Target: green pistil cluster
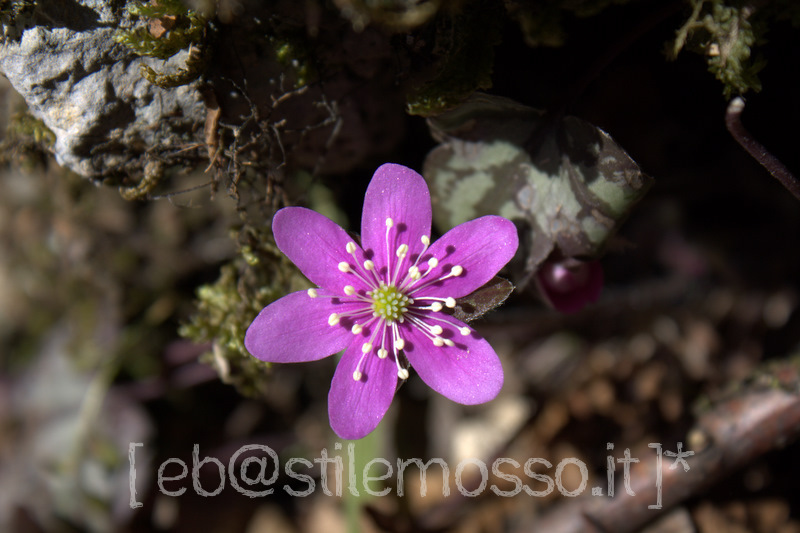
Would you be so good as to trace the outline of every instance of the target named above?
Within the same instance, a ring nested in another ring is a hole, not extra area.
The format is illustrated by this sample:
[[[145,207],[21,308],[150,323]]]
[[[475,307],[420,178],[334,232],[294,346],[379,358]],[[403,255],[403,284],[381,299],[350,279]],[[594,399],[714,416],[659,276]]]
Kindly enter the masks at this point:
[[[407,306],[414,301],[411,299],[393,285],[388,285],[381,283],[380,287],[368,292],[367,295],[372,298],[372,309],[375,316],[379,316],[386,320],[387,323],[399,322],[403,322],[403,316],[407,310]]]

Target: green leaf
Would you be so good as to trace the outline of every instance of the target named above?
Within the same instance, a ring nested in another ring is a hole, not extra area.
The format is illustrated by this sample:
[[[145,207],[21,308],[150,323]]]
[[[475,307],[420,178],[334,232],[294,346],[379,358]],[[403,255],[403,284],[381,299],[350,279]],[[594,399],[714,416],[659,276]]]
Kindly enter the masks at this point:
[[[428,120],[433,136],[442,143],[427,156],[423,172],[431,187],[435,223],[443,231],[481,215],[496,214],[515,221],[520,229],[520,251],[513,267],[515,283],[524,286],[541,263],[552,254],[564,257],[590,258],[599,256],[632,207],[647,191],[653,182],[609,135],[593,125],[574,117],[566,117],[551,126],[545,124],[542,112],[506,99],[477,93],[460,107]]]

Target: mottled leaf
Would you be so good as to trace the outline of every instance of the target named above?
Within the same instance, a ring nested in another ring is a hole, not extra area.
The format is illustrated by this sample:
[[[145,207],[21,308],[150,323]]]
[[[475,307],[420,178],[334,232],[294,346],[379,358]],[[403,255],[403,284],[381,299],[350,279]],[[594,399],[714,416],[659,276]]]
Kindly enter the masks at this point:
[[[541,263],[550,256],[588,258],[597,257],[634,204],[643,196],[652,183],[633,160],[605,132],[582,120],[568,116],[550,126],[545,124],[542,112],[506,99],[477,93],[461,107],[427,120],[433,136],[442,143],[427,156],[423,172],[431,187],[435,222],[441,231],[482,215],[497,214],[513,220],[520,230],[520,247],[514,267],[514,281],[520,286],[526,285]]]
[[[465,322],[469,322],[481,317],[481,316],[502,304],[514,290],[513,284],[509,281],[500,277],[496,276],[495,277],[472,293],[462,298],[456,299],[456,306],[454,310],[453,316],[458,319]]]

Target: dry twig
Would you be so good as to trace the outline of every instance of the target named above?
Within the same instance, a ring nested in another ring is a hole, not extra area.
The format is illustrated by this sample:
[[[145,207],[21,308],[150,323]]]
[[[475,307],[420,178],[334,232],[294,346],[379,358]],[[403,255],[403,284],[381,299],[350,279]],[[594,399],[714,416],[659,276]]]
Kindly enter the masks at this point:
[[[767,366],[763,373],[734,393],[718,401],[700,416],[695,426],[687,435],[686,449],[694,452],[693,456],[686,459],[691,469],[673,468],[673,459],[664,457],[659,470],[655,460],[643,460],[631,469],[631,488],[636,496],[630,496],[620,489],[614,499],[588,496],[565,502],[546,515],[544,519],[519,530],[519,532],[547,531],[551,533],[619,533],[634,532],[680,503],[726,477],[763,454],[783,446],[800,435],[800,360],[795,358]],[[657,478],[661,474],[661,509],[648,508],[659,500]],[[650,450],[650,457],[656,455]]]

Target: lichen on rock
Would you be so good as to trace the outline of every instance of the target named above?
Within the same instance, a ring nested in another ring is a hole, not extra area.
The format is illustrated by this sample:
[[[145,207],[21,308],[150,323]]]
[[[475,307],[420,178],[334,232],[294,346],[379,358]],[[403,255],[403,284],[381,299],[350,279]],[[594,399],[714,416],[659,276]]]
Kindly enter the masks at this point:
[[[141,76],[140,67],[159,60],[137,57],[128,49],[112,40],[116,30],[133,28],[134,20],[130,13],[102,0],[80,0],[68,5],[48,5],[46,14],[43,6],[36,6],[32,15],[33,25],[23,30],[18,40],[6,40],[0,50],[0,70],[27,102],[31,114],[42,121],[56,135],[53,151],[58,163],[83,176],[99,182],[121,178],[137,167],[141,168],[147,158],[140,156],[155,147],[162,150],[173,145],[203,117],[204,106],[194,85],[165,89],[155,86]]]

